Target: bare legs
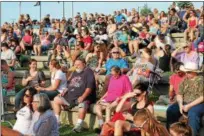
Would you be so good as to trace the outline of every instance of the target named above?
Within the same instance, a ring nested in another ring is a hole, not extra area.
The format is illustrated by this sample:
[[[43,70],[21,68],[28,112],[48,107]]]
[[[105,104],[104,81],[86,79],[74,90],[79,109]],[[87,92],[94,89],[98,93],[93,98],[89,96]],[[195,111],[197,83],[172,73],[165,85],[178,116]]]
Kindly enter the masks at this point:
[[[115,126],[114,129],[115,127],[114,132],[114,136],[123,136],[123,132],[125,132],[130,131],[131,127],[131,124],[129,122],[120,120],[118,120],[115,122]]]
[[[34,45],[33,49],[34,47],[34,51],[35,55],[40,56],[41,54],[41,45]]]

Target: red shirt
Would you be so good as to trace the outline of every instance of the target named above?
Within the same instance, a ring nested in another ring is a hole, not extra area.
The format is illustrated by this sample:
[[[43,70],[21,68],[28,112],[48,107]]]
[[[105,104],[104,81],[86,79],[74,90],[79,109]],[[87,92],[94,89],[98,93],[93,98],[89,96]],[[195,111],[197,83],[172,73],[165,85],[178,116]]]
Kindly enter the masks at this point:
[[[178,95],[179,90],[178,92],[179,89],[179,86],[181,82],[182,82],[185,77],[186,76],[181,77],[177,75],[179,74],[173,74],[170,78],[170,85],[172,85],[174,89],[176,95],[177,93]]]
[[[32,36],[28,35],[26,35],[23,37],[23,41],[28,44],[31,44],[32,40]]]
[[[86,45],[90,43],[91,45],[93,41],[91,37],[89,36],[85,37],[81,40],[85,43],[84,44],[85,47],[88,46]]]

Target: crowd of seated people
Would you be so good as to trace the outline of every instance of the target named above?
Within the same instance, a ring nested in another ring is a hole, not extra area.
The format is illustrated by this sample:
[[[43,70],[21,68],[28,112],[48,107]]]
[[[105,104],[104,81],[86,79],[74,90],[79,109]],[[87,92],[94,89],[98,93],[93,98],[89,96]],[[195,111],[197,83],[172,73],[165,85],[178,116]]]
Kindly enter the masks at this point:
[[[70,110],[76,106],[78,109],[78,117],[75,125],[72,131],[79,134],[83,129],[84,120],[93,104],[93,111],[97,117],[101,136],[111,135],[120,136],[132,133],[137,135],[164,136],[173,135],[198,136],[202,126],[200,121],[204,114],[203,81],[202,73],[203,61],[200,55],[200,45],[203,44],[203,19],[204,13],[202,8],[198,16],[192,6],[187,8],[183,17],[179,17],[179,12],[174,3],[166,14],[164,11],[159,12],[156,8],[151,14],[143,16],[134,9],[130,11],[123,9],[120,11],[115,11],[112,15],[79,13],[74,19],[65,20],[53,19],[48,15],[44,18],[42,22],[32,21],[29,15],[21,15],[18,22],[12,25],[7,23],[3,24],[2,28],[1,43],[1,71],[3,92],[4,98],[12,94],[15,95],[15,108],[17,119],[13,129],[2,127],[3,136],[7,134],[38,135],[59,135],[60,117],[62,110]],[[169,85],[169,104],[166,112],[167,118],[166,127],[159,122],[155,117],[154,103],[149,99],[150,89],[150,82],[156,82],[152,79],[153,75],[160,75],[165,72],[175,72],[170,76]],[[45,84],[46,78],[43,70],[38,70],[37,60],[31,59],[22,79],[22,83],[23,89],[15,94],[15,78],[14,74],[17,68],[16,64],[19,60],[20,55],[30,55],[39,56],[45,54],[48,56],[47,64],[50,74],[50,85]],[[179,29],[184,29],[185,45],[176,47],[171,37],[172,33],[183,31]],[[180,117],[185,117],[189,123],[179,122]],[[180,20],[184,20],[186,27],[179,27]],[[22,120],[27,123],[21,126]],[[31,50],[31,55],[26,51]],[[105,121],[103,115],[105,110]],[[102,84],[102,89],[98,87]]]

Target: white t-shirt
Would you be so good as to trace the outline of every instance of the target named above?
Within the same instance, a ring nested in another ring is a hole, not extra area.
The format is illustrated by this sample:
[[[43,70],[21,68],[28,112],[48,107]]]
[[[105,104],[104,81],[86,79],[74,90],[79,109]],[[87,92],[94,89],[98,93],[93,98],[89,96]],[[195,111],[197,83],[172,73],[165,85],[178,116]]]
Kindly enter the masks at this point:
[[[40,116],[40,113],[36,111],[33,113],[33,114],[31,123],[26,135],[32,135],[33,136],[34,134],[33,129],[34,125],[38,120]]]
[[[158,39],[158,35],[155,39],[155,43],[157,48],[162,47],[163,50],[165,48],[163,47],[167,44],[169,44],[171,46],[171,50],[175,49],[175,46],[173,42],[170,37],[166,36],[165,37],[165,43],[163,43]]]
[[[28,106],[25,106],[19,110],[16,115],[17,119],[17,120],[13,128],[13,130],[15,130],[23,134],[27,134],[27,132],[29,129],[32,119],[33,112],[31,110]]]
[[[52,73],[51,80],[51,84],[54,84],[55,82],[55,80],[59,79],[57,80],[61,80],[59,87],[57,88],[57,92],[58,90],[61,94],[66,87],[67,89],[67,83],[66,74],[64,73],[60,70],[59,70],[57,71],[56,72],[54,76]]]
[[[9,49],[6,51],[1,52],[1,59],[2,59],[6,60],[7,64],[10,64],[11,62],[11,60],[15,60],[16,58],[16,56],[14,52],[10,49]]]
[[[133,16],[128,16],[127,18],[127,22],[132,22]]]

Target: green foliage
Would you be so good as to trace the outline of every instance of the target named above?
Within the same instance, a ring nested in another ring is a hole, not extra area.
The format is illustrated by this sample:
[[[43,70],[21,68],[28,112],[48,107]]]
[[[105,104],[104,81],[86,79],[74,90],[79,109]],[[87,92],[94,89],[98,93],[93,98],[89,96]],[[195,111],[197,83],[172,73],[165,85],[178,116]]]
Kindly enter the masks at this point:
[[[192,2],[176,2],[177,6],[181,9],[185,9],[183,8],[188,7],[193,6]]]
[[[141,15],[146,17],[148,14],[152,13],[151,9],[147,6],[147,5],[146,3],[140,11],[140,13]]]

